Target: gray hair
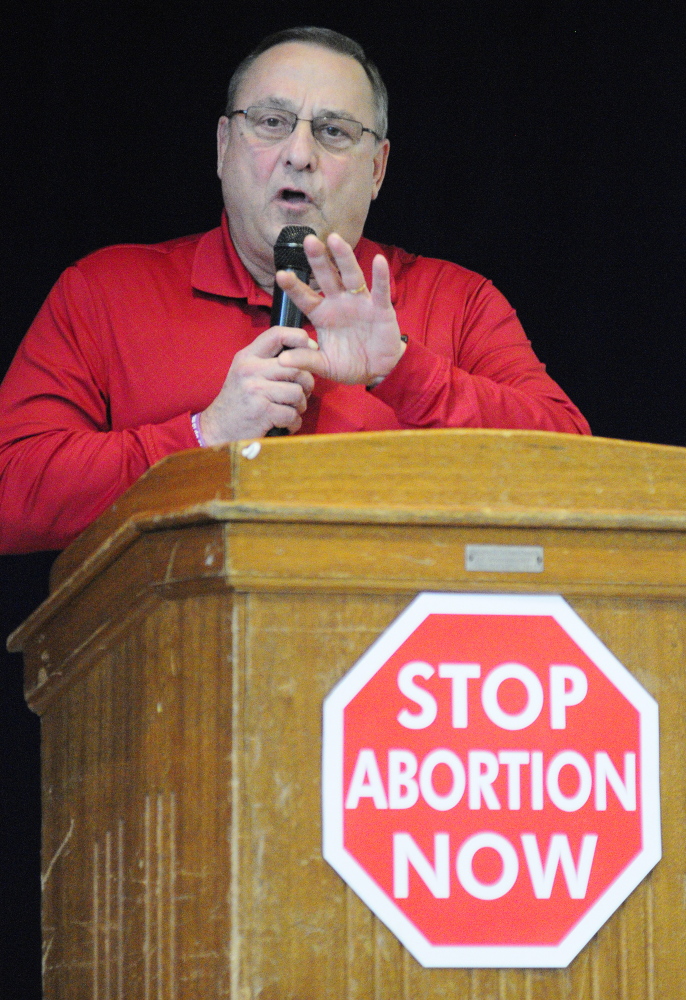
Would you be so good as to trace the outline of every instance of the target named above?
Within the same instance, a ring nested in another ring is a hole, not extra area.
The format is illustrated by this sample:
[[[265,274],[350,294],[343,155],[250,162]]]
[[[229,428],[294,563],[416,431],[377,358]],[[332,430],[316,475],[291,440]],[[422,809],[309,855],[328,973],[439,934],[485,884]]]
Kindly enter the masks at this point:
[[[290,42],[300,42],[329,49],[329,50],[352,57],[362,66],[369,80],[372,90],[375,114],[375,130],[381,138],[385,138],[388,126],[388,92],[377,67],[366,55],[362,47],[355,41],[340,33],[327,28],[313,27],[297,27],[283,30],[272,34],[263,39],[241,62],[233,73],[228,87],[226,111],[227,116],[236,110],[234,106],[237,92],[245,74],[254,61],[266,51],[278,45]]]

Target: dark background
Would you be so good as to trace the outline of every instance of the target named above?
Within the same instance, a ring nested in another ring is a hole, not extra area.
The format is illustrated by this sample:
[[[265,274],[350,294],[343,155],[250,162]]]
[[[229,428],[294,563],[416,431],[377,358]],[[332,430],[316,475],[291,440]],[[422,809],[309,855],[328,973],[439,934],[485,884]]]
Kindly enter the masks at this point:
[[[381,69],[391,94],[391,160],[384,191],[372,210],[366,234],[417,252],[452,259],[493,279],[517,309],[538,354],[602,436],[684,445],[685,429],[683,381],[686,284],[683,280],[686,234],[684,75],[685,23],[684,4],[556,2],[515,8],[501,3],[417,4],[414,16],[373,0],[361,6],[299,3],[296,15],[277,4],[241,5],[150,0],[144,5],[67,2],[17,5],[2,26],[4,219],[0,244],[4,277],[0,306],[1,371],[62,268],[95,248],[115,242],[152,242],[215,227],[222,202],[215,172],[214,132],[232,67],[265,33],[298,23],[320,23],[358,38]],[[22,701],[20,657],[5,654],[1,681],[0,864],[0,997],[33,1000],[39,996],[39,726]],[[51,555],[2,558],[1,640],[43,599]]]

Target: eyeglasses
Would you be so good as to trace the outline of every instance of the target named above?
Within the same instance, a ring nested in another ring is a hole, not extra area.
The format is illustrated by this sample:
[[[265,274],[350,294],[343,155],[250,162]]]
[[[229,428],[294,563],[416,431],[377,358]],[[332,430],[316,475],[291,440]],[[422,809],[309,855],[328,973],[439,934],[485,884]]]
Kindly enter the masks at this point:
[[[318,116],[311,120],[299,118],[295,113],[281,109],[253,106],[243,110],[234,110],[228,117],[242,114],[251,132],[260,139],[270,142],[282,141],[292,134],[298,121],[306,121],[310,123],[312,133],[316,141],[326,149],[335,152],[345,151],[358,144],[366,131],[371,134],[380,142],[382,137],[356,120],[331,116]]]

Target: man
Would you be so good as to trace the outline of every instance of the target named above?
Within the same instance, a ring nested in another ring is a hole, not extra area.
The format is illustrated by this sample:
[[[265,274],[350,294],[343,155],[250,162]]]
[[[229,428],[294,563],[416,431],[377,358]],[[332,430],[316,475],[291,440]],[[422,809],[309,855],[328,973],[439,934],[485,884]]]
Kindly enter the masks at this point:
[[[306,433],[444,426],[511,427],[589,433],[583,417],[537,361],[511,307],[486,279],[446,262],[416,258],[396,248],[378,246],[361,237],[370,202],[378,195],[387,166],[386,93],[377,71],[356,43],[327,29],[305,28],[271,35],[238,68],[230,84],[227,112],[218,123],[218,167],[225,207],[221,227],[206,234],[154,246],[111,247],[89,256],[62,275],[28,333],[0,391],[1,551],[64,547],[153,463],[176,450],[262,436],[273,426]],[[283,225],[308,225],[317,232],[303,244],[313,271],[313,287],[306,286],[290,272],[278,272],[276,279],[312,324],[304,330],[270,327],[271,294],[274,283],[273,246]]]

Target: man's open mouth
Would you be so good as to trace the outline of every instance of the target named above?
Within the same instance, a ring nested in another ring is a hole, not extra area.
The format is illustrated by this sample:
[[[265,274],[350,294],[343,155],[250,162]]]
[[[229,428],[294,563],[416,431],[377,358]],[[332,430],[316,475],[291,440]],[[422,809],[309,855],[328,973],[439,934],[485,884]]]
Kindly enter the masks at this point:
[[[312,201],[305,192],[296,189],[284,188],[279,191],[278,198],[281,200],[295,204],[300,203],[306,203]]]

